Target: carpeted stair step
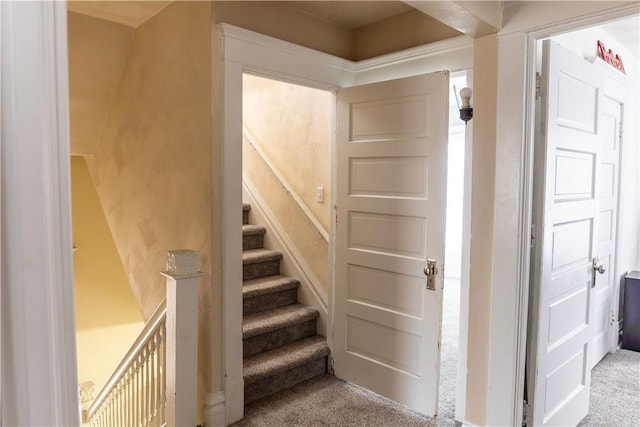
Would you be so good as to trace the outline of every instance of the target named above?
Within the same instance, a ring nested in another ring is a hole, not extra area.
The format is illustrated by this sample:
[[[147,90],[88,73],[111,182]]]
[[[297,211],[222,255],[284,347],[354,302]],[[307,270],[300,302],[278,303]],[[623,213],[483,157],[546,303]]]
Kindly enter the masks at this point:
[[[249,212],[251,209],[251,208],[250,204],[244,203],[243,204],[242,212],[243,216],[243,225],[249,224]]]
[[[316,321],[320,313],[314,308],[298,304],[294,304],[261,312],[245,317],[243,321],[243,354],[245,358],[286,345],[299,340],[316,335]]]
[[[265,227],[257,225],[243,225],[243,251],[255,249],[259,249],[263,248],[264,240],[264,235],[266,231]]]
[[[279,275],[275,275],[246,281],[243,282],[243,315],[247,316],[262,311],[293,304],[297,301],[297,289],[301,283],[298,280],[291,277]]]
[[[327,358],[329,351],[325,338],[321,336],[316,335],[267,352],[261,353],[244,359],[244,367],[243,372],[245,387],[245,404],[253,402],[264,397],[327,372]]]
[[[266,249],[256,249],[252,250],[244,251],[242,256],[243,260],[243,280],[248,280],[275,275],[279,274],[279,268],[282,255],[280,252]]]

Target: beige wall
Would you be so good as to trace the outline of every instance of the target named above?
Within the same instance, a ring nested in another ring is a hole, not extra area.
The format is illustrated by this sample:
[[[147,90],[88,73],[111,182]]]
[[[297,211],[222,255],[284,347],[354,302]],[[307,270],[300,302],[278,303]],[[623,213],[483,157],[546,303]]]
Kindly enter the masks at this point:
[[[417,10],[416,10],[358,29],[354,31],[352,50],[349,59],[356,61],[429,43],[462,35],[458,31],[424,14]]]
[[[256,143],[265,151],[269,159],[292,187],[323,226],[326,232],[329,228],[331,189],[331,146],[333,125],[334,95],[329,92],[245,74],[243,81],[243,125],[255,139]],[[325,188],[325,203],[316,203],[315,190],[318,185]]]
[[[71,161],[72,217],[73,235],[73,244],[77,249],[74,253],[74,279],[78,373],[78,382],[93,381],[97,393],[113,371],[144,325],[142,315],[138,308],[128,283],[127,278],[84,159],[80,157],[72,156]]]
[[[298,196],[321,225],[326,233],[329,229],[331,197],[331,155],[333,120],[333,96],[330,92],[318,90],[248,75],[244,75],[243,84],[243,124],[258,147],[266,156],[275,169]],[[265,201],[321,284],[327,296],[330,290],[328,243],[320,238],[315,228],[310,225],[302,210],[282,186],[257,151],[250,146],[245,139],[243,150],[243,171]],[[316,187],[323,187],[325,192],[325,203],[316,203]]]
[[[72,154],[81,155],[90,155],[94,154],[103,131],[109,110],[133,40],[134,32],[132,28],[84,15],[68,12],[69,94],[70,102],[70,130],[71,136],[70,149]]]
[[[165,281],[158,273],[166,268],[166,252],[173,249],[189,249],[200,251],[201,269],[207,273],[201,283],[199,305],[199,346],[200,390],[210,385],[210,337],[211,330],[210,247],[211,174],[210,59],[210,7],[208,2],[175,2],[136,29],[134,41],[99,145],[94,158],[87,162],[136,300],[147,319],[165,295]]]

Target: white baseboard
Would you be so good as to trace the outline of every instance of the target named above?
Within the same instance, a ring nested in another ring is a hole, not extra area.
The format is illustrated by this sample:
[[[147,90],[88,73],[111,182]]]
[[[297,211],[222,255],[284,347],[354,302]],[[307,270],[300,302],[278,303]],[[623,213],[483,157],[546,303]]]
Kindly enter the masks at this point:
[[[211,393],[205,392],[205,402],[203,414],[205,427],[226,427],[226,421],[225,394],[223,390],[216,393]]]
[[[231,424],[242,419],[244,415],[244,381],[241,377],[238,382],[227,382],[225,385],[225,409],[226,415],[225,420],[227,425]]]

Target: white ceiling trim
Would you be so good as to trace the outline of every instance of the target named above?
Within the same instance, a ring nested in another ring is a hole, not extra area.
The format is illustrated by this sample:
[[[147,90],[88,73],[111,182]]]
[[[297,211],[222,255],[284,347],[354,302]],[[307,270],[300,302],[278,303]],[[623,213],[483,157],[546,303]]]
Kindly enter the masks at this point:
[[[473,47],[473,39],[464,35],[419,46],[359,61],[355,65],[356,72],[371,71],[380,68],[396,65],[407,62],[426,58],[446,52],[450,52]]]

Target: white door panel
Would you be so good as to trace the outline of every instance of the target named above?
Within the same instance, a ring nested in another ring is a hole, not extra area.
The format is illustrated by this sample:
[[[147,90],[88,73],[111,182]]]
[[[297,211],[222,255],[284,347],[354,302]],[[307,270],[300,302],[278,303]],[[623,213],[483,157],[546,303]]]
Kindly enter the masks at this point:
[[[600,182],[598,195],[599,211],[599,228],[597,248],[600,264],[604,265],[606,270],[604,275],[598,275],[593,291],[594,310],[593,339],[591,355],[591,367],[595,366],[609,351],[612,339],[616,332],[611,328],[614,290],[613,286],[615,265],[617,230],[619,160],[620,156],[620,140],[622,121],[622,103],[603,93],[600,99],[599,125],[600,129]]]
[[[446,194],[446,157],[448,126],[448,73],[442,72],[339,90],[337,98],[337,183],[336,265],[334,310],[334,370],[338,377],[354,382],[429,415],[436,414],[439,367],[439,348],[442,307]],[[426,290],[427,280],[423,271],[427,259],[436,259],[439,271],[436,290]]]
[[[598,236],[602,234],[598,222],[600,218],[598,203],[599,192],[600,144],[598,132],[599,84],[598,74],[590,64],[550,41],[545,41],[543,49],[542,97],[543,136],[536,152],[537,173],[535,191],[538,209],[535,214],[537,226],[541,233],[535,252],[535,267],[530,317],[531,331],[527,363],[528,369],[528,396],[532,410],[532,426],[562,425],[566,426],[577,425],[588,412],[589,405],[593,309],[593,276],[592,259],[597,256]]]

